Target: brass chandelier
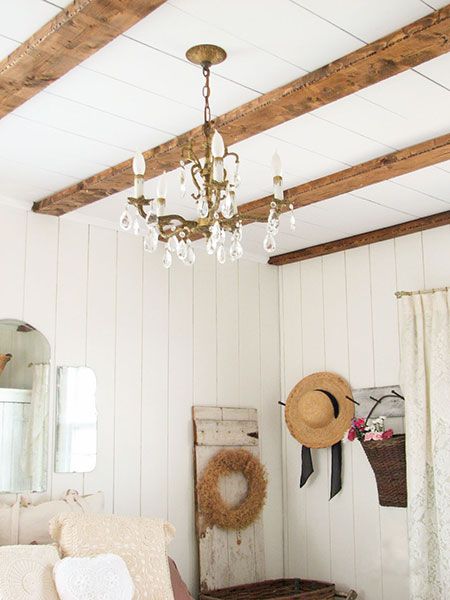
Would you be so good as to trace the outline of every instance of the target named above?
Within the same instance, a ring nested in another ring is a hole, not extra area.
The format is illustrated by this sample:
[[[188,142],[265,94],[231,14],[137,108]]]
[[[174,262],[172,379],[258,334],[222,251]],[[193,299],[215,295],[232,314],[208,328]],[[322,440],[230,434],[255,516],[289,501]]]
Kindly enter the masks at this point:
[[[146,198],[144,194],[145,157],[138,152],[133,159],[134,183],[134,196],[128,198],[128,203],[120,218],[120,226],[125,230],[131,230],[138,236],[143,223],[145,228],[144,249],[154,253],[160,241],[166,244],[164,252],[163,265],[170,269],[175,254],[185,265],[194,265],[195,253],[192,242],[200,238],[206,238],[206,252],[211,255],[215,254],[219,263],[226,263],[228,253],[231,262],[240,259],[243,255],[242,238],[243,220],[239,212],[236,196],[240,181],[238,154],[229,151],[221,135],[214,127],[209,103],[210,93],[210,66],[223,62],[227,56],[225,50],[213,45],[199,45],[188,50],[186,56],[190,62],[202,66],[205,82],[203,87],[204,107],[204,121],[203,125],[204,143],[203,158],[198,156],[190,142],[182,148],[180,160],[180,197],[186,196],[187,167],[195,190],[191,195],[197,210],[197,219],[187,219],[177,214],[165,214],[167,193],[166,172],[159,179],[155,198]],[[251,220],[267,222],[263,247],[269,254],[276,249],[275,238],[279,230],[279,216],[288,206],[291,212],[290,221],[291,229],[296,229],[292,203],[288,205],[284,198],[281,161],[276,151],[272,157],[273,179],[273,198],[268,209],[268,218]]]

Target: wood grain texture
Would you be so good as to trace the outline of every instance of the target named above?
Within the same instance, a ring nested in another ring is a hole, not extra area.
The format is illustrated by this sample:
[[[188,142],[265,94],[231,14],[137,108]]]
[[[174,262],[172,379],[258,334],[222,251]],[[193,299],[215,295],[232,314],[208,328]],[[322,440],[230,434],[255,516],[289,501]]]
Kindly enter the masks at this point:
[[[198,543],[200,587],[202,592],[225,587],[263,580],[265,576],[264,546],[263,539],[263,526],[261,517],[244,530],[226,530],[206,524],[198,506],[198,499],[196,493],[196,523]],[[225,446],[230,449],[244,448],[258,458],[260,454],[258,438],[251,438],[254,444],[249,448],[246,433],[250,424],[252,432],[258,434],[257,411],[253,409],[240,408],[204,407],[194,406],[192,410],[194,425],[194,434],[195,482],[199,480],[210,459]],[[241,473],[233,473],[219,481],[220,491],[223,497],[233,507],[243,501],[247,492],[247,485]],[[221,423],[228,432],[228,440],[223,434]],[[254,417],[255,421],[248,421],[249,416]]]
[[[162,4],[164,0],[75,0],[67,8],[63,10],[8,56],[0,62],[0,118],[5,116],[107,44]]]
[[[271,257],[268,262],[274,265],[284,265],[334,253],[355,248],[382,241],[400,237],[450,224],[450,210],[440,213],[417,219],[396,225],[365,233],[360,234],[299,250]]]
[[[405,27],[292,82],[263,95],[217,118],[216,125],[220,130],[227,144],[231,145],[339,99],[445,53],[450,49],[450,5],[441,9]],[[127,160],[35,203],[34,211],[55,215],[61,215],[128,188],[133,184],[131,160]],[[203,138],[201,125],[163,144],[144,153],[147,165],[147,178],[152,178],[178,167],[181,147],[190,139],[197,154],[202,152]]]
[[[450,134],[446,134],[376,158],[286,190],[285,198],[297,208],[305,206],[362,188],[395,177],[426,167],[431,166],[450,159]],[[246,203],[239,207],[240,214],[246,219],[253,219],[267,216],[267,208],[272,199],[271,195]]]

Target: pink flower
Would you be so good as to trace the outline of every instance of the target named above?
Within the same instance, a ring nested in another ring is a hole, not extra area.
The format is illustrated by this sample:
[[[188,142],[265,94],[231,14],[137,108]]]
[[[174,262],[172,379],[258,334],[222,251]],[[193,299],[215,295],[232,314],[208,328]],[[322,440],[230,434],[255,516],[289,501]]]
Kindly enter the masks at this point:
[[[374,432],[372,435],[372,439],[375,440],[379,440],[383,439],[383,433],[381,432]]]
[[[347,437],[349,441],[354,441],[356,437],[356,433],[354,427],[350,428],[348,432]]]
[[[374,434],[371,432],[367,432],[369,433],[366,433],[364,437],[364,441],[369,441],[373,439]]]
[[[393,430],[391,429],[389,429],[382,433],[382,439],[388,439],[392,437],[393,435]]]

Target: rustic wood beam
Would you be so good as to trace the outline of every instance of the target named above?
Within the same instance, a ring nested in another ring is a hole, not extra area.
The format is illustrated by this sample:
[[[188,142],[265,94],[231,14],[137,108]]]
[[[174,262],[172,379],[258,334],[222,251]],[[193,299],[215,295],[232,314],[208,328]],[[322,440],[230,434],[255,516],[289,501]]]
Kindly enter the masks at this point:
[[[265,94],[217,118],[216,123],[228,145],[238,142],[325,105],[450,51],[450,4],[443,8],[395,32],[319,69],[273,91]],[[127,160],[35,203],[34,211],[55,215],[64,214],[112,194],[131,187],[133,181],[131,161]],[[181,147],[190,139],[196,152],[202,152],[202,127],[198,127],[145,153],[148,179],[155,177],[163,172],[175,169],[179,163]]]
[[[274,256],[269,259],[269,264],[280,266],[334,253],[407,235],[450,224],[450,211],[444,212],[425,217],[388,227],[322,244]]]
[[[377,158],[346,169],[294,187],[285,191],[285,198],[297,208],[308,205],[349,192],[432,165],[445,161],[450,159],[450,133]],[[272,196],[268,196],[244,204],[239,207],[240,214],[249,221],[266,216]]]
[[[162,4],[164,0],[76,0],[59,13],[0,63],[0,118],[9,113],[86,59]]]

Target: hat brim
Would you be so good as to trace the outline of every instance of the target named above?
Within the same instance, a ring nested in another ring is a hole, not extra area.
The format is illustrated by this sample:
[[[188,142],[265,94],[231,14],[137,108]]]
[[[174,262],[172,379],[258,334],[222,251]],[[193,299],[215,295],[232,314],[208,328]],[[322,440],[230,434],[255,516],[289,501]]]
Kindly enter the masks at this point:
[[[341,440],[351,425],[351,421],[354,415],[354,404],[345,397],[352,396],[351,388],[346,380],[339,375],[329,372],[319,372],[310,375],[301,380],[290,393],[286,402],[285,413],[285,421],[292,436],[305,446],[312,448],[318,448],[329,447]],[[301,397],[306,393],[315,390],[325,390],[335,397],[339,406],[339,413],[337,417],[321,428],[313,428],[307,425],[298,413],[298,409]]]

